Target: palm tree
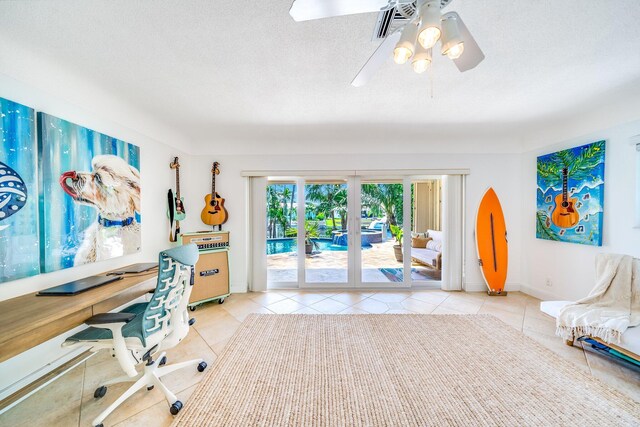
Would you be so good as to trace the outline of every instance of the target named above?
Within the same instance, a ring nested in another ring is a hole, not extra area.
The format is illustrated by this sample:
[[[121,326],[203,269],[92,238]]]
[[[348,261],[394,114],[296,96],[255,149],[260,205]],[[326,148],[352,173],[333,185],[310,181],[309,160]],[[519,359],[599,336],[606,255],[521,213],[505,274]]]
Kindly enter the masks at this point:
[[[295,194],[296,190],[296,184],[293,184],[292,187],[290,202],[289,215],[289,224],[292,224],[292,217],[294,212],[293,203],[294,205],[294,200],[296,196]]]
[[[388,225],[398,226],[398,219],[401,219],[403,215],[403,184],[362,184],[362,195],[363,205],[368,206],[373,212],[378,211],[381,207],[386,215]]]
[[[332,223],[332,230],[336,230],[335,219],[335,210],[344,206],[346,211],[346,198],[343,198],[340,192],[343,191],[346,196],[346,190],[343,184],[312,184],[307,186],[307,199],[315,203],[317,211],[325,213],[325,217],[330,216]],[[344,230],[346,227],[346,219],[342,225]],[[345,220],[346,218],[346,212],[345,213]]]
[[[283,206],[283,216],[285,216],[286,228],[290,227],[291,222],[291,218],[290,209],[288,209],[288,204],[290,200],[292,192],[288,185],[284,185],[284,187],[282,192],[281,195],[280,194]],[[286,211],[288,210],[289,212]]]
[[[334,198],[336,205],[335,209],[340,217],[341,221],[341,230],[343,231],[347,229],[348,209],[348,197],[346,188],[341,188],[336,194]]]
[[[270,239],[275,237],[275,229],[276,223],[275,219],[278,213],[278,206],[279,208],[277,193],[274,186],[267,186],[267,222],[268,220],[267,229],[267,235]]]
[[[268,221],[267,228],[267,235],[271,238],[277,238],[278,225],[282,228],[283,232],[287,229],[287,218],[284,211],[282,199],[283,201],[282,193],[278,192],[278,185],[271,185],[267,187],[267,217]]]

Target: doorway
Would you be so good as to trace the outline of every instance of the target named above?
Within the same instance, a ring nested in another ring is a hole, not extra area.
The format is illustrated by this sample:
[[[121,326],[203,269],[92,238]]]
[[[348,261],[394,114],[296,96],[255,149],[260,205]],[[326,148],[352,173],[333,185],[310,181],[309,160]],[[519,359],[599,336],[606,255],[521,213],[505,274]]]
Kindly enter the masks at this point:
[[[268,177],[264,197],[266,216],[265,226],[266,249],[262,255],[266,258],[266,274],[267,288],[275,289],[292,288],[325,289],[367,288],[404,289],[415,287],[440,287],[442,268],[442,245],[444,238],[442,227],[442,176],[371,176],[347,175],[331,177]]]

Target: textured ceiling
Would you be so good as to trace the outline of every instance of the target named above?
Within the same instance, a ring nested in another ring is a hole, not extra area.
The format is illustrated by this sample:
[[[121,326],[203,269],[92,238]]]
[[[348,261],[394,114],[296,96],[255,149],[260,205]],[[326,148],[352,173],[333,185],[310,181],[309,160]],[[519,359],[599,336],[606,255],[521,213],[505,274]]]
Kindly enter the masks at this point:
[[[640,4],[637,0],[597,1],[499,0],[454,0],[446,10],[457,10],[486,54],[486,60],[473,70],[461,74],[447,58],[438,56],[434,62],[433,98],[428,77],[413,73],[409,65],[397,66],[390,59],[367,86],[357,89],[348,84],[378,44],[370,41],[376,14],[355,15],[296,24],[287,13],[292,0],[249,1],[241,0],[223,2],[207,0],[11,1],[0,1],[0,36],[40,55],[74,70],[130,104],[165,122],[196,143],[223,138],[258,139],[265,129],[300,129],[301,133],[320,126],[346,127],[353,133],[374,123],[377,130],[427,127],[472,129],[477,123],[481,129],[523,130],[563,116],[614,93],[619,97],[626,87],[637,87],[640,81]]]

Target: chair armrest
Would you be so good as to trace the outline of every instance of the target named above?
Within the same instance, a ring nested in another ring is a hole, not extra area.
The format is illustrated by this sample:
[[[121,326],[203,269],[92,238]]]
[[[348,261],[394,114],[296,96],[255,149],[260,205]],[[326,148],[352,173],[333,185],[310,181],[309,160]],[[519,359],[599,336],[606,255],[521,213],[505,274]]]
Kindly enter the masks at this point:
[[[127,323],[134,319],[136,316],[135,314],[127,313],[100,313],[91,317],[84,322],[88,325],[99,325],[104,324],[123,323]]]
[[[133,377],[138,374],[134,366],[138,363],[132,356],[131,352],[128,350],[127,345],[122,333],[122,329],[125,325],[136,317],[136,314],[122,313],[102,313],[94,315],[85,321],[85,324],[102,329],[108,329],[112,331],[113,348],[116,356],[122,368],[129,377]]]

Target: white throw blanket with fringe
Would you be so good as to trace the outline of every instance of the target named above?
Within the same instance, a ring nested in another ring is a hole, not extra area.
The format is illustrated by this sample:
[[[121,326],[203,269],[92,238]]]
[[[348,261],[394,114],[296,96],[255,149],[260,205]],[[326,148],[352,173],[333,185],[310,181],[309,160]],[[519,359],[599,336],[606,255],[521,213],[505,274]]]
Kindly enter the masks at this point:
[[[556,334],[567,340],[572,340],[581,336],[587,336],[598,337],[608,343],[613,342],[619,343],[621,334],[629,327],[640,325],[640,279],[638,275],[639,269],[631,256],[612,254],[599,254],[596,259],[596,270],[597,280],[596,285],[587,297],[564,307],[560,312],[556,322],[557,327]]]

